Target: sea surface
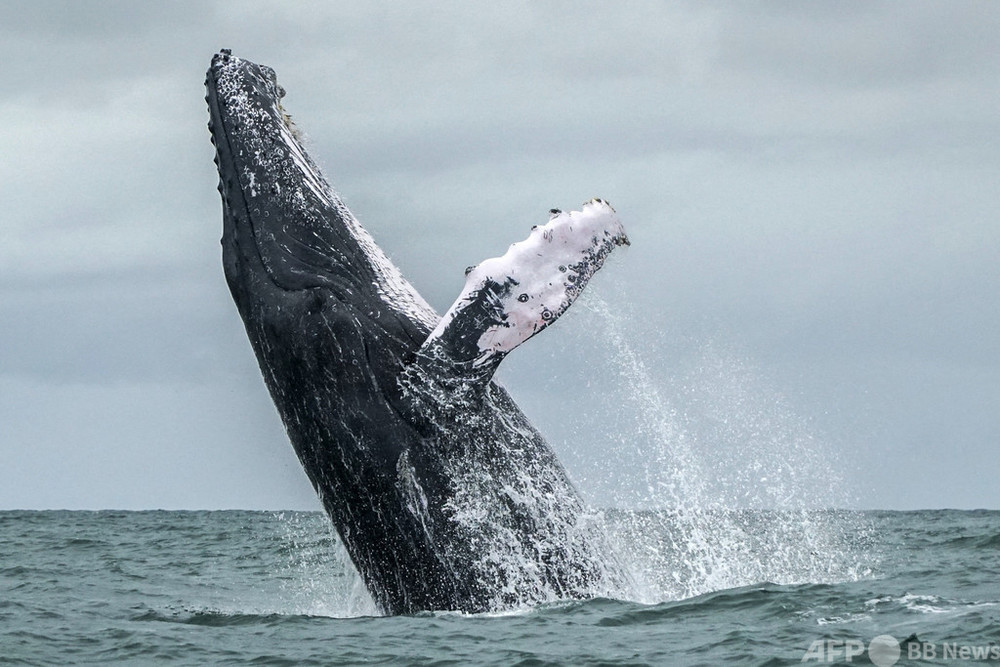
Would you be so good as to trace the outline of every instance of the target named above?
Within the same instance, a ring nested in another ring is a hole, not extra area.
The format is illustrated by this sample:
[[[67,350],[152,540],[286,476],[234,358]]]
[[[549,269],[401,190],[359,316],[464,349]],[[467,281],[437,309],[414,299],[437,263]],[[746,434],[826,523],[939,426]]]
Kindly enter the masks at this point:
[[[316,513],[229,511],[0,511],[0,664],[402,664],[425,665],[508,664],[534,665],[639,664],[668,665],[779,664],[911,664],[1000,663],[1000,511],[937,511],[901,512],[631,512],[609,511],[606,519],[636,582],[628,598],[548,602],[534,607],[487,614],[431,613],[393,617],[379,617],[324,515]]]

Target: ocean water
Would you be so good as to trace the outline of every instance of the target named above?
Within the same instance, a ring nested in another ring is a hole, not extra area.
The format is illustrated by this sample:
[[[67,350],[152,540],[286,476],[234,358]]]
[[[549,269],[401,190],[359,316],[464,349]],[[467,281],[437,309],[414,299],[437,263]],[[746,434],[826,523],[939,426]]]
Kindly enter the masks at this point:
[[[427,665],[502,664],[702,664],[924,664],[999,661],[1000,609],[1000,512],[939,510],[906,512],[742,511],[607,512],[607,522],[637,582],[632,599],[565,601],[489,614],[429,613],[397,617],[379,617],[324,515],[316,513],[228,511],[198,512],[160,511],[0,511],[0,664],[404,664]],[[902,643],[897,659],[892,642]]]
[[[815,432],[751,361],[710,343],[675,350],[676,336],[641,329],[642,319],[620,312],[624,297],[604,299],[590,291],[575,310],[588,317],[589,326],[563,327],[563,334],[587,361],[586,369],[565,368],[556,381],[601,389],[577,395],[569,423],[554,408],[531,415],[560,442],[601,444],[560,452],[588,502],[635,510],[605,510],[602,518],[614,552],[607,556],[627,569],[626,586],[615,599],[559,600],[486,614],[435,613],[380,617],[326,516],[320,513],[229,511],[0,511],[0,664],[276,664],[534,665],[933,664],[1000,661],[1000,511],[839,511],[820,508],[857,506],[836,448]],[[541,385],[521,404],[536,407],[560,393]]]

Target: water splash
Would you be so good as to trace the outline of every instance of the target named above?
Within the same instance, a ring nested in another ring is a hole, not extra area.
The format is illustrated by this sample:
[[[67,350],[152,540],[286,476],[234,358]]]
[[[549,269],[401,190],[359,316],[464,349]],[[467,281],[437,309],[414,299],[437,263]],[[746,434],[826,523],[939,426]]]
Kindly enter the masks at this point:
[[[412,501],[406,506],[420,521],[431,544],[445,544],[434,555],[448,565],[457,580],[471,584],[461,607],[487,611],[518,609],[566,599],[615,595],[624,585],[622,570],[609,547],[602,514],[587,508],[538,432],[510,405],[508,394],[490,385],[483,390],[460,380],[413,365],[404,376],[404,387],[420,414],[440,437],[430,444],[447,443],[424,452],[412,450],[401,458],[405,488]],[[437,470],[438,479],[447,482],[446,493],[435,498],[421,489],[416,469],[409,465],[409,455],[422,456],[421,475]]]
[[[583,512],[592,529],[608,534],[615,553],[609,555],[609,565],[626,564],[629,581],[611,588],[605,578],[593,593],[650,604],[766,582],[781,584],[845,582],[870,577],[877,565],[871,524],[858,513],[834,509],[851,503],[836,458],[823,450],[827,445],[767,382],[749,361],[712,343],[699,344],[676,375],[666,376],[653,366],[665,355],[663,340],[639,334],[633,317],[592,292],[580,301],[588,321],[588,335],[601,341],[601,352],[588,359],[588,373],[599,376],[605,413],[590,415],[613,428],[601,441],[602,456],[619,460],[607,470],[630,469],[630,478],[610,481],[612,510]],[[289,558],[281,574],[288,604],[298,613],[344,617],[378,613],[333,529],[319,516],[290,515],[283,522]],[[480,555],[491,573],[523,570],[526,558],[505,530],[504,507],[545,508],[536,498],[514,503],[527,489],[537,489],[539,480],[523,479],[531,467],[524,463],[514,485],[483,477],[481,466],[467,464],[454,472],[460,494],[452,500],[458,520],[493,538]],[[516,609],[557,600],[559,593],[527,578],[506,573],[504,590],[497,590],[497,608]],[[581,489],[584,495],[601,484],[600,472],[591,471]],[[589,430],[592,425],[584,418],[579,428]],[[567,533],[565,548],[573,547]]]
[[[701,346],[690,369],[667,381],[649,369],[636,344],[634,319],[612,308],[593,291],[582,303],[594,315],[616,376],[612,403],[631,418],[616,421],[619,429],[609,446],[611,455],[639,462],[628,485],[619,485],[613,505],[638,509],[620,510],[610,516],[609,525],[637,584],[634,600],[651,603],[768,581],[781,584],[838,582],[871,576],[875,562],[870,552],[870,529],[857,513],[832,509],[850,503],[833,458],[777,391],[769,388],[748,362],[709,343]]]
[[[275,515],[282,556],[278,562],[276,575],[281,581],[280,590],[282,613],[343,618],[380,615],[361,577],[352,563],[347,551],[327,517],[319,513],[283,512]]]

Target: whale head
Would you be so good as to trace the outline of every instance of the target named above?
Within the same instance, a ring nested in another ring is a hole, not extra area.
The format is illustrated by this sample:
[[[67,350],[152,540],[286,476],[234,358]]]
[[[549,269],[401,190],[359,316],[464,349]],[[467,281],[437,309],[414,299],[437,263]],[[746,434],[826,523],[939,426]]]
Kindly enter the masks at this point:
[[[364,230],[328,183],[303,146],[301,137],[281,103],[284,93],[272,68],[236,57],[225,49],[213,58],[206,80],[212,140],[216,148],[224,217],[223,260],[226,276],[238,306],[268,286],[283,293],[299,293],[325,287],[324,295],[363,313],[391,310],[409,320],[425,335],[436,322],[437,316]]]

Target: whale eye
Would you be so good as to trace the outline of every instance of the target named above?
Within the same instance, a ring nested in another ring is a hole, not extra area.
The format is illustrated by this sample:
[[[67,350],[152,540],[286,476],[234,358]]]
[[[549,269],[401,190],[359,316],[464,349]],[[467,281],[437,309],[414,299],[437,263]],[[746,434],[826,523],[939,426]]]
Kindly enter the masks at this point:
[[[546,309],[542,311],[541,316],[543,320],[547,321],[551,319],[552,319],[553,315],[548,309]]]
[[[465,275],[468,276],[476,267],[476,265],[470,265],[472,266],[468,266],[465,270]]]
[[[522,303],[526,302],[529,300],[529,296],[525,293],[521,293],[517,298],[518,301]]]
[[[564,266],[560,265],[557,269],[561,272],[566,272],[567,268]]]

